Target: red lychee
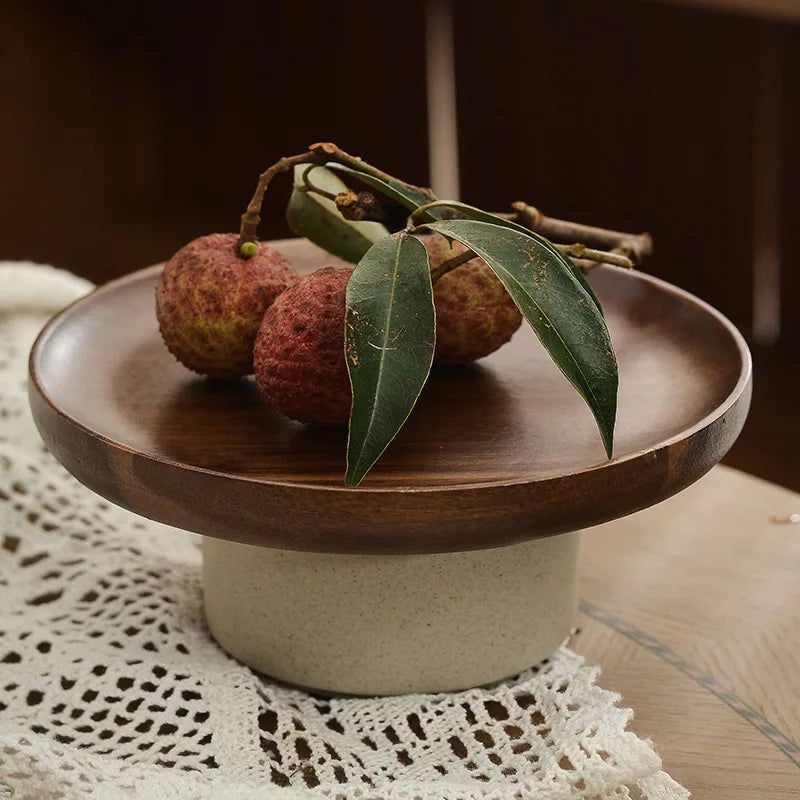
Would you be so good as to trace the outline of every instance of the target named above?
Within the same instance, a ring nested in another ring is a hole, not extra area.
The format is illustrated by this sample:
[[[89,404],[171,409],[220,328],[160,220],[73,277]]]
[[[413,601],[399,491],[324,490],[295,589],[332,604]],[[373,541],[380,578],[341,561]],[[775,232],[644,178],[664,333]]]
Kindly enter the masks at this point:
[[[266,244],[259,243],[252,258],[241,258],[237,252],[238,234],[211,234],[194,240],[179,250],[165,265],[156,290],[156,310],[162,338],[175,357],[193,371],[216,378],[233,379],[253,372],[253,344],[264,314],[279,294],[298,278],[285,258]]]
[[[500,281],[480,258],[475,258],[444,275],[434,284],[434,301],[436,313],[436,342],[435,359],[437,363],[451,364],[468,362],[487,356],[508,341],[520,326],[522,319],[521,314]],[[432,273],[442,263],[464,252],[466,248],[458,242],[450,243],[437,233],[420,237],[427,246]]]
[[[348,422],[351,405],[351,390],[344,352],[344,332],[346,301],[346,286],[353,269],[326,267],[306,276],[280,295],[265,314],[255,342],[254,357],[255,377],[262,394],[275,409],[298,421],[322,424],[342,425]]]
[[[345,425],[349,419],[352,397],[344,350],[344,331],[346,308],[346,289],[352,268],[325,267],[301,279],[278,297],[265,314],[254,346],[254,370],[257,383],[266,400],[278,411],[298,421],[322,424]],[[521,315],[500,282],[480,259],[472,259],[441,278],[434,286],[437,326],[436,359],[444,363],[466,362],[488,355],[509,340],[521,323]],[[451,248],[445,238],[422,237],[429,249],[431,265],[435,266],[465,250],[457,243]]]

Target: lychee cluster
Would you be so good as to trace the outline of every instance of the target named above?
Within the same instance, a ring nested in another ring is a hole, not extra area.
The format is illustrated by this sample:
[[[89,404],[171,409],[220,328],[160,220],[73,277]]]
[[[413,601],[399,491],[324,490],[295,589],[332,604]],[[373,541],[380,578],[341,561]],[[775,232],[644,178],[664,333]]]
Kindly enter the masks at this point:
[[[267,311],[256,339],[254,362],[256,379],[263,395],[274,408],[295,420],[325,424],[347,424],[352,397],[344,350],[344,326],[346,307],[346,286],[353,269],[328,267],[309,275],[284,292]],[[464,363],[488,355],[509,340],[521,323],[521,315],[502,285],[481,259],[473,259],[443,276],[433,287],[437,322],[436,360],[441,363]],[[456,243],[452,247],[442,236],[422,237],[428,249],[432,269],[465,249]]]
[[[217,378],[237,378],[254,372],[263,397],[278,411],[301,422],[336,425],[348,423],[352,396],[344,349],[346,290],[352,268],[326,267],[298,280],[292,267],[279,253],[265,244],[248,243],[250,258],[243,257],[235,234],[214,234],[194,240],[175,254],[166,265],[157,288],[156,309],[162,336],[168,348],[181,362],[194,371]],[[486,356],[508,341],[521,323],[521,316],[506,290],[482,260],[475,258],[443,275],[433,286],[438,333],[434,359],[439,363],[464,363]],[[434,273],[444,262],[464,252],[463,246],[433,234],[421,237],[429,251],[429,262]]]

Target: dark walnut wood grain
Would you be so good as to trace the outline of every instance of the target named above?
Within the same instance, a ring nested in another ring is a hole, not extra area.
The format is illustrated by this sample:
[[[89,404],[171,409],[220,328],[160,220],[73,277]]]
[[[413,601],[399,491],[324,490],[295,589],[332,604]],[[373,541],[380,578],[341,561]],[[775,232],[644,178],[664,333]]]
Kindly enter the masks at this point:
[[[148,517],[204,534],[272,547],[339,552],[388,553],[453,551],[496,546],[594,525],[657,503],[692,483],[720,460],[738,435],[748,410],[751,384],[751,359],[741,335],[719,313],[681,290],[647,275],[600,268],[590,278],[602,301],[620,363],[620,390],[614,460],[607,461],[590,411],[554,365],[526,325],[505,348],[472,366],[435,369],[410,420],[359,489],[343,487],[346,431],[302,425],[278,415],[260,399],[252,378],[228,385],[199,378],[177,363],[160,341],[154,313],[154,287],[160,268],[156,265],[101,287],[54,318],[42,332],[31,353],[30,405],[46,445],[79,480],[113,502]],[[304,272],[335,259],[300,240],[274,243]]]

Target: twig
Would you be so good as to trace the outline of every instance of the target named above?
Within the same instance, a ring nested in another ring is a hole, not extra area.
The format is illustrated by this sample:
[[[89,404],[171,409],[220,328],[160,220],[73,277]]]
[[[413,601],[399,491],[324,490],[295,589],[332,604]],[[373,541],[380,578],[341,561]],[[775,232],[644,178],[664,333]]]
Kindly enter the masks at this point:
[[[650,233],[633,234],[596,227],[548,217],[534,207],[522,202],[515,202],[511,205],[515,213],[511,216],[518,222],[552,240],[563,242],[579,242],[627,256],[636,264],[652,253],[653,245]]]
[[[596,249],[588,248],[582,243],[578,243],[569,245],[563,244],[559,244],[553,245],[563,253],[577,260],[585,260],[591,262],[604,263],[628,269],[634,268],[634,262],[627,256],[615,251],[604,251]]]
[[[581,243],[567,245],[559,244],[554,245],[558,250],[573,259],[574,263],[583,268],[591,268],[601,263],[605,263],[624,268],[632,269],[634,265],[631,259],[621,254],[589,248]],[[463,252],[443,262],[431,270],[431,278],[434,283],[444,275],[478,256],[474,251],[468,249]]]
[[[442,276],[473,259],[477,256],[472,250],[468,249],[463,252],[443,262],[431,270],[431,278],[433,283],[439,280]]]
[[[358,157],[350,155],[331,142],[322,142],[309,145],[309,150],[318,157],[322,157],[322,161],[335,161],[363,173],[371,175],[384,181],[399,183],[416,191],[433,201],[435,197],[429,188],[417,186],[401,180],[368,164]]]
[[[245,258],[242,247],[249,242],[257,242],[257,229],[260,222],[260,214],[265,193],[272,179],[278,174],[289,170],[296,166],[307,163],[321,166],[330,161],[335,161],[360,172],[372,175],[382,180],[399,183],[421,193],[432,201],[436,199],[430,189],[416,186],[400,180],[364,162],[360,158],[350,155],[331,142],[322,142],[310,145],[306,152],[296,155],[282,158],[263,172],[260,176],[254,193],[241,219],[240,232],[236,251]]]
[[[334,198],[337,209],[345,219],[353,221],[369,221],[384,222],[387,217],[386,210],[374,193],[365,190],[357,193],[349,190],[338,193]]]
[[[260,213],[265,193],[272,179],[278,174],[289,170],[298,165],[316,160],[315,153],[310,149],[304,153],[288,157],[284,157],[264,171],[260,176],[255,190],[246,210],[241,217],[240,233],[237,245],[237,251],[241,252],[241,247],[248,242],[256,242],[257,229],[260,222]]]

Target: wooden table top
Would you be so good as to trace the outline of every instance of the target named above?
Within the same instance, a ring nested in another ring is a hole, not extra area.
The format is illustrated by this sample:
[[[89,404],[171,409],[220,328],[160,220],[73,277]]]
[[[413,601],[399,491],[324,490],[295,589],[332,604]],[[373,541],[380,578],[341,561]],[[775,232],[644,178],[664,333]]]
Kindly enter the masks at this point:
[[[604,669],[599,683],[622,694],[624,704],[636,710],[632,727],[639,735],[653,739],[670,774],[691,791],[695,800],[800,798],[800,525],[777,521],[800,512],[800,495],[720,465],[686,491],[652,508],[594,529],[582,543],[580,631],[571,646]]]

